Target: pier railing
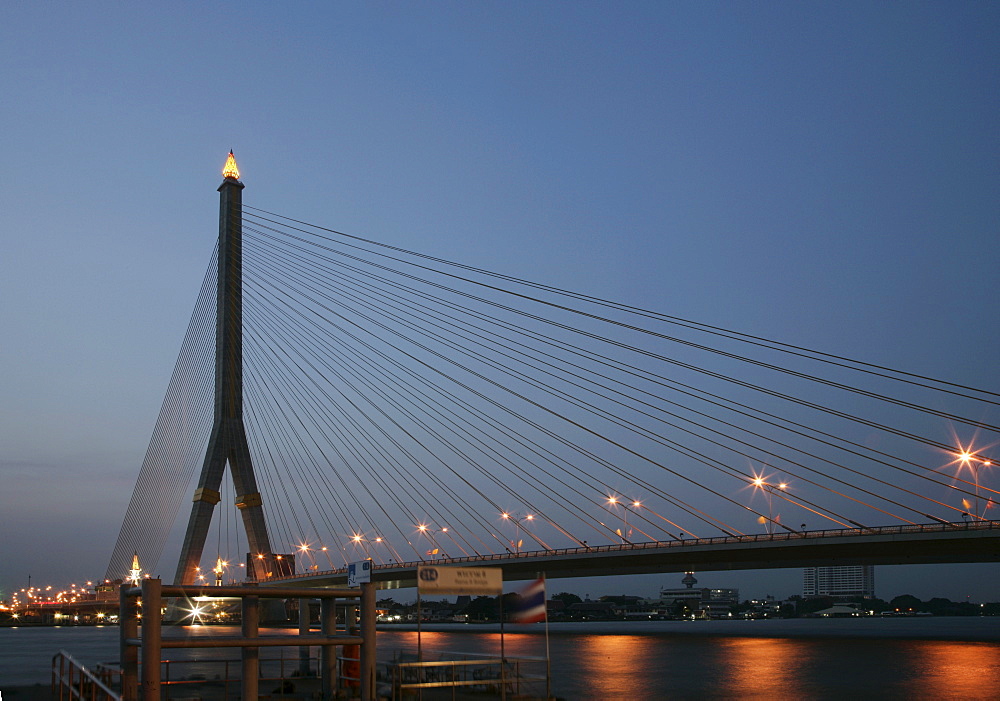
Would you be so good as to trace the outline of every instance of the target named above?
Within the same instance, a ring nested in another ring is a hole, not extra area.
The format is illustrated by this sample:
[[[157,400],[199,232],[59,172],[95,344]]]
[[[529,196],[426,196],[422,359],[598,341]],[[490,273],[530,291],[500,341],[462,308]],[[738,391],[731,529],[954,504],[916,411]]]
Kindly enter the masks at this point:
[[[68,700],[93,701],[121,701],[121,697],[108,686],[109,679],[103,679],[89,670],[64,650],[60,650],[52,658],[52,695],[57,696],[60,701]]]
[[[471,693],[487,698],[547,698],[549,685],[547,659],[538,657],[507,657],[483,656],[470,654],[458,655],[443,652],[440,659],[433,661],[397,661],[388,665],[387,672],[392,684],[392,701],[401,701],[425,690],[451,690],[452,698],[464,692]]]
[[[372,583],[362,584],[361,589],[262,588],[255,586],[164,586],[159,579],[145,579],[140,588],[124,583],[120,590],[120,657],[122,690],[121,701],[161,701],[161,652],[167,648],[240,648],[242,664],[242,699],[257,699],[260,667],[260,647],[319,647],[321,651],[322,698],[334,698],[336,691],[337,646],[360,646],[360,696],[363,701],[375,701],[375,589]],[[162,614],[165,598],[191,599],[197,597],[240,598],[242,611],[242,635],[207,638],[162,638]],[[261,599],[314,599],[320,599],[320,633],[259,636],[259,604]],[[359,634],[338,633],[336,627],[336,605],[339,600],[360,603]],[[140,694],[139,649],[142,653]]]

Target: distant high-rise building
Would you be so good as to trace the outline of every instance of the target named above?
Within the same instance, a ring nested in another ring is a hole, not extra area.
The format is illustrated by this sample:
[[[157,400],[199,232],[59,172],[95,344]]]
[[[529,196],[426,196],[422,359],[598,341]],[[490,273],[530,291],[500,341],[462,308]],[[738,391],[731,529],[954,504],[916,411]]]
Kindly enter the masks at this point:
[[[836,598],[861,597],[874,598],[874,566],[869,565],[813,567],[804,569],[803,588],[803,596],[828,596]]]
[[[681,602],[685,603],[692,611],[701,610],[706,616],[714,618],[728,617],[731,608],[739,604],[739,590],[735,588],[694,588],[698,581],[694,576],[694,572],[686,572],[684,577],[680,582],[686,586],[682,588],[665,588],[660,590],[660,603],[667,608],[673,609]]]

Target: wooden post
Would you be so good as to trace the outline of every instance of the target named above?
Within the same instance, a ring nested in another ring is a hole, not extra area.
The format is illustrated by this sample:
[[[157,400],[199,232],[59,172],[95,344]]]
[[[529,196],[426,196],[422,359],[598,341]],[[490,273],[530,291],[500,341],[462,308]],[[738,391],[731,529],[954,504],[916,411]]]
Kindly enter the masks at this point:
[[[242,699],[249,700],[258,698],[259,674],[259,663],[260,647],[242,647]],[[244,638],[257,638],[259,634],[259,596],[245,596],[242,601],[242,616],[241,633]]]
[[[309,599],[300,598],[298,601],[298,629],[299,635],[303,637],[308,636],[310,627]],[[299,646],[299,676],[304,677],[309,676],[310,672],[309,663],[309,654],[310,648],[307,646]]]
[[[375,584],[371,582],[361,583],[361,613],[360,630],[362,639],[361,652],[361,701],[375,701],[376,659],[376,626],[375,617],[376,595]]]
[[[138,639],[138,604],[136,598],[128,596],[128,591],[133,586],[131,582],[121,584],[119,591],[119,612],[120,664],[122,671],[122,701],[138,701],[138,660],[139,651],[137,647],[127,643],[128,639]]]
[[[322,699],[336,699],[337,675],[337,666],[338,646],[324,645],[321,649],[321,679]],[[329,637],[336,634],[336,599],[324,598],[321,601],[321,631],[324,637]]]
[[[141,698],[145,701],[160,701],[161,695],[160,671],[161,659],[161,609],[162,605],[161,590],[161,579],[144,579],[142,583],[142,606],[144,613],[142,621],[142,661]]]

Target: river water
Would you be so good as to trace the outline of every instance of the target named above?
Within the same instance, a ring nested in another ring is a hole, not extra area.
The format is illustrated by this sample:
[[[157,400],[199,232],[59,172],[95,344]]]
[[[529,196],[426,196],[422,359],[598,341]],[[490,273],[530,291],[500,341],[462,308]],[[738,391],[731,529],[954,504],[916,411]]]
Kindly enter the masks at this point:
[[[816,620],[570,623],[552,624],[549,637],[553,694],[568,700],[659,699],[925,699],[1000,699],[1000,618],[981,618],[861,619]],[[48,683],[51,656],[62,648],[87,665],[118,659],[118,628],[112,627],[0,628],[0,694],[6,685]],[[499,655],[497,627],[457,625],[427,627],[419,634],[426,659],[443,651]],[[543,625],[508,626],[503,640],[507,656],[544,656],[546,644]],[[417,632],[411,628],[386,627],[378,630],[379,660],[417,651]],[[168,635],[229,635],[237,631],[229,627],[164,628]],[[196,657],[219,652],[169,650],[171,658]],[[284,653],[291,664],[297,653],[289,649]],[[236,659],[239,651],[227,651],[225,655]]]

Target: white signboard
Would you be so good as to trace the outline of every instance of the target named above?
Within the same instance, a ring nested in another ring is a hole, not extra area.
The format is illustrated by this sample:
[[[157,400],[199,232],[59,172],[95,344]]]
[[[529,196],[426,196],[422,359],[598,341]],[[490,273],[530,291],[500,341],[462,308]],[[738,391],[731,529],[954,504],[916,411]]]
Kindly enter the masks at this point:
[[[369,583],[371,580],[371,561],[366,560],[348,564],[348,578],[347,583],[348,587],[354,587],[359,586],[363,583]]]
[[[502,569],[498,567],[453,567],[417,566],[418,590],[420,594],[497,595],[502,594]]]

